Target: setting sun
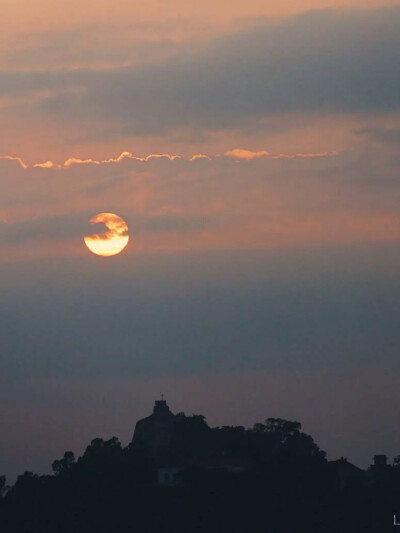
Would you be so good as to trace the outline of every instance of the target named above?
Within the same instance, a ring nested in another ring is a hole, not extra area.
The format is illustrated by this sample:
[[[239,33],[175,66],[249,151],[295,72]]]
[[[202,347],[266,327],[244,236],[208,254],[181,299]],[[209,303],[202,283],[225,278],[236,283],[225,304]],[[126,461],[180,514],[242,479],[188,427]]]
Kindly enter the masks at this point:
[[[111,256],[119,254],[125,248],[128,243],[129,239],[128,227],[125,221],[117,215],[112,213],[100,213],[89,219],[91,224],[103,223],[108,230],[103,233],[97,233],[90,235],[84,237],[84,241],[88,249],[94,254],[102,256]]]

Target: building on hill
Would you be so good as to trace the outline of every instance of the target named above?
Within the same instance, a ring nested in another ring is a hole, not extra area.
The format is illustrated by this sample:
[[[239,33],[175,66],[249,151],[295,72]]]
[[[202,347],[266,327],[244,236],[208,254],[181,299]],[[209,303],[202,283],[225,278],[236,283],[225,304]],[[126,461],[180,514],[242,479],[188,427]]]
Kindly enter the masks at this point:
[[[374,461],[370,468],[371,469],[377,469],[375,470],[383,469],[387,469],[388,466],[387,457],[386,455],[375,455],[374,457]]]
[[[162,399],[156,401],[151,415],[138,421],[136,424],[132,441],[132,444],[145,447],[152,456],[157,459],[162,456],[165,451],[170,447],[173,438],[175,427],[175,415],[171,412],[166,400]]]
[[[340,459],[328,462],[331,469],[337,476],[340,482],[340,487],[344,488],[365,482],[366,478],[366,472],[358,467],[349,462],[346,458],[342,457]]]
[[[386,455],[375,455],[373,464],[369,467],[368,472],[369,479],[371,483],[380,482],[385,479],[387,479],[393,476],[393,466],[389,465]]]
[[[131,445],[141,447],[152,457],[157,467],[157,481],[159,485],[174,486],[182,482],[182,475],[189,470],[199,470],[205,472],[216,472],[220,470],[229,473],[236,473],[241,472],[245,469],[242,463],[222,449],[214,450],[211,445],[213,434],[202,415],[195,415],[187,416],[183,413],[173,414],[165,400],[161,399],[156,401],[151,415],[138,421],[136,424]]]

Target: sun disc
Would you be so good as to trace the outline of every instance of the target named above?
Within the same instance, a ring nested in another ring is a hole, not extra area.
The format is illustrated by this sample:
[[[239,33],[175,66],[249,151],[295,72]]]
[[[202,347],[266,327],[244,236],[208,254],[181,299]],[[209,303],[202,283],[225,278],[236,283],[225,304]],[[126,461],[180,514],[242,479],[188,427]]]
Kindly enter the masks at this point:
[[[110,213],[99,213],[90,219],[89,223],[94,224],[103,223],[107,229],[105,232],[84,236],[84,241],[88,249],[94,254],[107,257],[116,255],[122,252],[128,243],[129,239],[129,233],[128,226],[124,220],[116,214]]]

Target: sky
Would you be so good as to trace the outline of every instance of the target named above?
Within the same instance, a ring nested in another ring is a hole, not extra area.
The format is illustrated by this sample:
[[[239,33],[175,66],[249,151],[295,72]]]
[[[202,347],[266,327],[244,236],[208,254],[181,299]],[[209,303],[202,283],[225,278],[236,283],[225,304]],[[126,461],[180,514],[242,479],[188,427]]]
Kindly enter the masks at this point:
[[[368,467],[374,454],[400,455],[400,307],[400,90],[400,5],[384,1],[318,0],[276,2],[252,0],[118,2],[83,0],[57,4],[48,0],[3,0],[0,52],[0,469],[11,480],[24,471],[49,472],[52,461],[71,448],[79,455],[92,438],[117,436],[128,445],[137,420],[151,413],[154,400],[164,394],[173,412],[203,413],[211,425],[239,424],[249,427],[271,416],[299,420],[332,460],[344,456],[359,466]],[[102,212],[119,214],[129,226],[129,243],[120,255],[101,258],[89,252],[82,238],[94,231],[88,220]]]

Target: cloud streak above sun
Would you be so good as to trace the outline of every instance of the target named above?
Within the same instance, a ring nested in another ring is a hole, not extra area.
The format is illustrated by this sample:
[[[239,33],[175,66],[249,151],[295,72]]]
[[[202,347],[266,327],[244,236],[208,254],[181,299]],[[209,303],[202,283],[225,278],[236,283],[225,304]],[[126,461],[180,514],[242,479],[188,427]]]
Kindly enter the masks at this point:
[[[0,160],[6,160],[16,162],[24,169],[32,168],[53,169],[66,169],[76,165],[107,165],[119,163],[125,160],[131,160],[145,163],[152,160],[163,159],[171,161],[179,159],[186,160],[190,162],[202,159],[209,160],[224,157],[247,161],[258,158],[275,159],[315,158],[335,156],[339,151],[328,152],[302,153],[287,154],[283,153],[277,154],[270,154],[264,150],[256,152],[250,150],[240,149],[229,150],[221,155],[219,154],[212,156],[205,154],[198,153],[188,157],[176,154],[151,154],[142,157],[133,155],[131,152],[122,152],[118,157],[98,160],[90,158],[86,159],[75,158],[73,157],[67,159],[62,163],[55,163],[49,160],[42,163],[37,163],[27,164],[21,157],[8,155],[0,155]]]

